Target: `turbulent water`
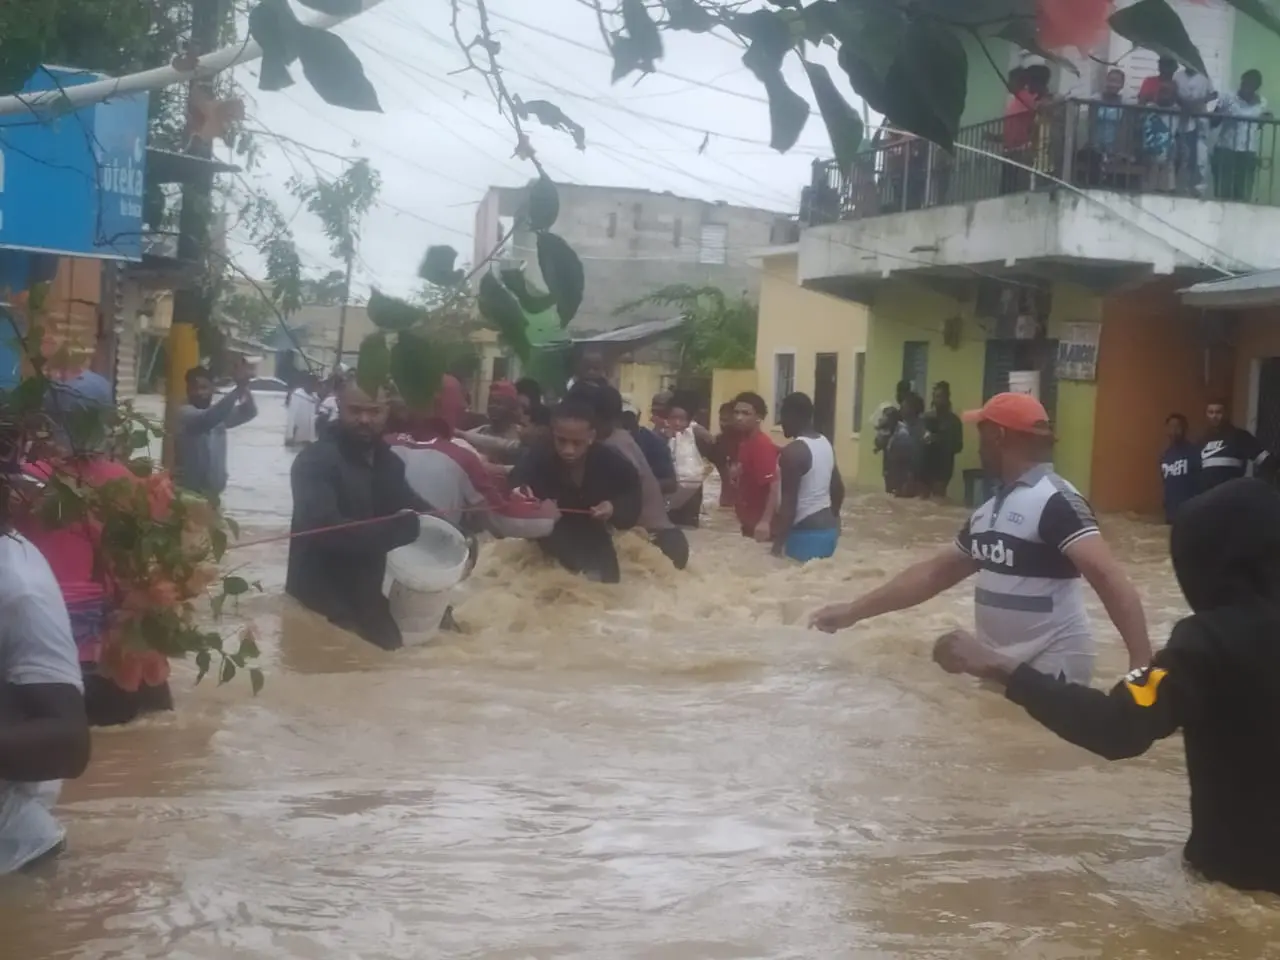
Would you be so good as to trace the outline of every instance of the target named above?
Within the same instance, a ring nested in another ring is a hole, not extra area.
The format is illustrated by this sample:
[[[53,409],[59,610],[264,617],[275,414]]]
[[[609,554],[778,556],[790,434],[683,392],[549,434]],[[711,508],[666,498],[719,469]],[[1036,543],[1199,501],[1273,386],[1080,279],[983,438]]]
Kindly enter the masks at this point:
[[[921,608],[830,637],[803,629],[811,607],[859,591],[954,536],[961,512],[861,495],[847,505],[844,538],[836,559],[797,568],[742,540],[723,515],[693,536],[694,562],[679,575],[646,543],[626,541],[623,586],[591,585],[545,565],[525,543],[489,544],[456,612],[465,632],[431,646],[384,655],[281,600],[285,548],[277,543],[231,554],[268,588],[240,608],[262,633],[268,686],[256,700],[243,682],[219,689],[178,670],[176,715],[95,735],[93,766],[62,795],[70,849],[51,873],[0,883],[4,957],[43,958],[377,958],[728,960],[735,958],[1257,958],[1280,955],[1280,904],[1201,884],[1183,872],[1178,851],[1189,826],[1181,744],[1175,738],[1138,761],[1109,765],[1049,736],[1001,698],[939,671],[928,658],[933,637],[972,618],[963,586]],[[234,433],[228,508],[257,537],[287,525],[289,498],[282,409],[270,398],[259,421]],[[1104,528],[1142,591],[1158,642],[1182,611],[1160,528],[1117,519]],[[1126,665],[1118,638],[1094,603],[1102,647],[1098,679],[1110,682]]]

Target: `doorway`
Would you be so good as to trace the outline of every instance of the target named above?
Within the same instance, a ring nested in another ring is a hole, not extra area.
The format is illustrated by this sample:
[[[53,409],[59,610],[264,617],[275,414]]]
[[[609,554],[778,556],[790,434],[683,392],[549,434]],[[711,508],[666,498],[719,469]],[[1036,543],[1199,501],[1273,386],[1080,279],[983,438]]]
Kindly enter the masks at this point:
[[[838,373],[838,353],[819,353],[815,356],[814,379],[814,421],[815,429],[830,441],[834,443],[836,400]]]
[[[1268,357],[1258,361],[1256,388],[1256,426],[1255,433],[1263,448],[1270,451],[1280,450],[1280,357]]]

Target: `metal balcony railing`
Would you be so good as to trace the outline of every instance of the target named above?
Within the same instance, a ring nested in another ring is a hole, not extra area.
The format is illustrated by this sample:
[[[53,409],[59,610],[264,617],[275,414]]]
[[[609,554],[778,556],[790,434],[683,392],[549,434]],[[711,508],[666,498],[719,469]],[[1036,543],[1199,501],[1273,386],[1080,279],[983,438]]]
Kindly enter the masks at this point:
[[[951,153],[917,137],[880,130],[846,172],[834,160],[816,161],[805,207],[807,225],[905,212],[1054,188],[1062,181],[1076,187],[1139,194],[1164,194],[1280,207],[1280,182],[1276,168],[1280,123],[1273,119],[1247,119],[1219,114],[1193,114],[1147,106],[1067,99],[1037,111],[961,128]]]

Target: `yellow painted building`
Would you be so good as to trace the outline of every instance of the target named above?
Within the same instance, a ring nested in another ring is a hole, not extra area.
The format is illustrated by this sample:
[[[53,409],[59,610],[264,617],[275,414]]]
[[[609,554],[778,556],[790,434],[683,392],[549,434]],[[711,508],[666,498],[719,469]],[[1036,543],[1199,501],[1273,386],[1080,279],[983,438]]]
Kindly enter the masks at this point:
[[[754,389],[764,398],[769,408],[768,424],[776,443],[784,442],[776,411],[783,396],[798,390],[814,399],[817,428],[832,440],[840,470],[847,482],[859,475],[861,455],[861,434],[874,405],[868,406],[877,393],[868,391],[867,350],[867,310],[862,305],[802,287],[797,282],[798,247],[792,246],[774,248],[758,258],[761,280]],[[871,472],[878,476],[878,465]]]

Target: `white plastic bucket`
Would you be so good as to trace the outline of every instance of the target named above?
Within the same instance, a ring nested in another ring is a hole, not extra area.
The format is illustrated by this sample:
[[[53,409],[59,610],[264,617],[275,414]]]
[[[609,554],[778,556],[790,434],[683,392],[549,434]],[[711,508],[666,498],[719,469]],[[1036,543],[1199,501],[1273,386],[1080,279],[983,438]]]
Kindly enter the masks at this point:
[[[391,550],[387,556],[387,569],[392,578],[410,590],[423,593],[434,593],[447,590],[457,585],[465,576],[469,558],[469,548],[465,537],[449,523],[436,517],[422,516],[419,538],[413,543]]]
[[[430,643],[439,633],[442,621],[454,595],[454,591],[422,592],[411,590],[402,583],[394,582],[390,590],[389,600],[392,615],[401,632],[403,642],[407,646],[420,646]]]

